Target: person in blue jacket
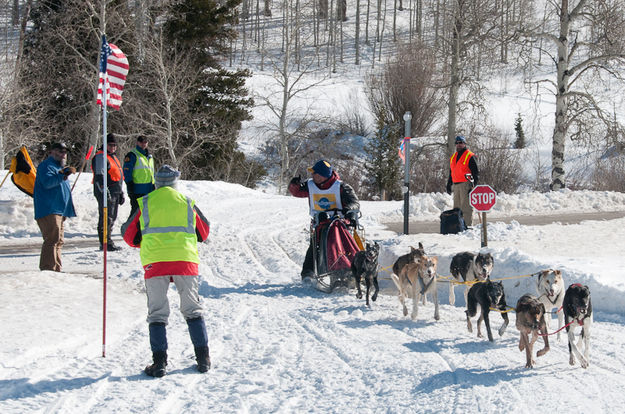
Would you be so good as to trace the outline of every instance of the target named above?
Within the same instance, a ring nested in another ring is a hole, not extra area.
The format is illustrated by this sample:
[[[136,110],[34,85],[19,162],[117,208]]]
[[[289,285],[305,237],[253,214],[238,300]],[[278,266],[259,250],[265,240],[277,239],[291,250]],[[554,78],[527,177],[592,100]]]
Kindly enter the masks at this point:
[[[148,148],[149,141],[147,137],[141,135],[137,137],[136,146],[133,150],[127,153],[124,159],[123,172],[124,180],[126,184],[128,195],[130,199],[131,209],[129,219],[134,215],[138,208],[138,199],[146,195],[155,189],[154,172],[154,159]]]
[[[43,240],[39,266],[40,270],[47,270],[59,272],[62,270],[61,249],[64,242],[64,222],[67,217],[76,217],[68,177],[76,172],[76,168],[66,166],[67,152],[67,146],[63,143],[56,143],[51,146],[49,157],[38,165],[34,187],[34,208],[35,218],[42,234]]]

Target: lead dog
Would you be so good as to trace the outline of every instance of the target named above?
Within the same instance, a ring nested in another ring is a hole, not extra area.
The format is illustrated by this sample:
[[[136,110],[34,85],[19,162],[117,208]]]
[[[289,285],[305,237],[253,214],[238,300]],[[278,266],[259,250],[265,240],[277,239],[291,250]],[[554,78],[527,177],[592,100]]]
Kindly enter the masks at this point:
[[[469,290],[468,297],[466,314],[468,332],[472,332],[472,327],[470,318],[475,316],[477,311],[477,305],[479,304],[481,309],[481,313],[477,323],[477,336],[481,338],[481,323],[483,319],[486,326],[489,341],[493,342],[489,318],[489,313],[491,309],[500,311],[504,322],[498,332],[501,337],[504,333],[509,321],[508,315],[505,312],[507,309],[504,290],[502,282],[491,282],[489,278],[484,282],[479,282],[473,285]]]
[[[565,293],[565,286],[561,271],[550,269],[539,271],[536,288],[538,295],[538,300],[544,305],[546,315],[545,319],[548,327],[550,329],[552,309],[556,309],[558,320],[558,328],[557,339],[560,340],[560,330],[564,325],[564,314],[561,310]]]
[[[399,299],[403,309],[404,317],[409,313],[405,303],[405,299],[409,293],[412,298],[413,308],[411,315],[411,319],[416,319],[418,312],[418,301],[422,295],[425,303],[425,295],[430,292],[435,306],[434,319],[440,320],[436,278],[438,258],[423,255],[417,263],[409,263],[404,266],[399,276],[392,274],[391,277],[399,291]]]
[[[563,308],[566,330],[568,334],[568,341],[570,358],[569,361],[570,365],[575,365],[575,356],[579,359],[582,368],[587,368],[589,364],[590,331],[593,320],[590,292],[588,286],[577,284],[572,284],[567,289],[564,297]],[[577,344],[575,344],[574,329],[579,326],[581,327],[581,335]],[[583,356],[580,351],[582,344],[584,345]]]
[[[418,248],[410,247],[410,253],[401,256],[397,259],[393,265],[392,269],[394,274],[399,276],[404,266],[410,263],[417,263],[420,257],[424,256],[425,254],[424,248],[421,242],[419,242]]]
[[[367,242],[365,250],[357,252],[351,265],[351,269],[357,289],[356,297],[360,299],[362,298],[361,281],[361,277],[364,277],[366,288],[366,305],[370,307],[369,298],[371,285],[373,284],[375,290],[371,299],[372,301],[376,301],[379,290],[377,275],[378,268],[379,246],[377,242],[373,244]]]
[[[494,259],[490,253],[480,253],[476,254],[469,252],[463,252],[455,255],[452,259],[450,266],[450,271],[453,277],[459,282],[464,282],[476,280],[482,281],[489,278],[494,265]],[[449,304],[455,305],[454,283],[450,283],[449,298]],[[465,300],[465,304],[468,303],[467,297],[470,286],[467,285],[464,292]]]
[[[516,306],[516,326],[520,333],[519,348],[520,351],[526,350],[526,368],[533,368],[535,364],[533,357],[533,347],[540,333],[543,337],[545,347],[537,352],[536,356],[540,357],[550,350],[549,345],[547,327],[545,320],[545,306],[536,297],[526,294],[519,299]]]

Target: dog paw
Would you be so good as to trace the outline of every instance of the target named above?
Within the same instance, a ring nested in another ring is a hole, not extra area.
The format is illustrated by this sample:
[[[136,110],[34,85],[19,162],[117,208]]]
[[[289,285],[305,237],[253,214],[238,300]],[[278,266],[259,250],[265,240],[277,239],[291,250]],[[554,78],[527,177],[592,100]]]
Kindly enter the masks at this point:
[[[534,360],[529,361],[531,362],[526,363],[526,364],[525,368],[532,369],[534,368],[535,362]]]
[[[588,368],[589,365],[587,361],[585,360],[587,359],[582,358],[581,360],[580,358],[580,363],[581,367],[585,369]]]
[[[412,313],[410,317],[411,317],[412,320],[416,320],[417,319],[417,315],[416,313]]]
[[[377,293],[375,293],[371,298],[371,300],[375,302],[377,299]]]
[[[572,366],[576,365],[575,364],[575,358],[571,355],[569,360],[569,364]]]
[[[407,316],[408,312],[407,308],[404,307],[403,310],[403,315],[406,316]]]
[[[362,299],[362,295],[363,297],[362,293],[357,293],[356,295],[357,299]]]
[[[437,313],[436,315],[435,313],[434,318],[436,321],[440,320],[440,317]]]
[[[544,348],[540,350],[537,353],[537,357],[543,356],[545,354],[549,351],[549,348]]]

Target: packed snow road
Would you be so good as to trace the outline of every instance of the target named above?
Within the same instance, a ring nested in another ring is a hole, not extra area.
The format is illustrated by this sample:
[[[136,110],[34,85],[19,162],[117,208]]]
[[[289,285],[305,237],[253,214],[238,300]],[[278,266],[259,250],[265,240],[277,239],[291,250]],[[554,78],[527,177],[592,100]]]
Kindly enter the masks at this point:
[[[307,217],[305,200],[269,195],[224,183],[184,183],[182,190],[194,196],[211,223],[210,242],[200,245],[202,282],[199,290],[203,299],[213,366],[206,375],[194,371],[193,351],[184,321],[177,308],[177,293],[170,291],[172,310],[168,327],[169,357],[168,374],[160,379],[147,378],[141,370],[150,360],[145,299],[137,249],[109,253],[106,358],[102,358],[102,280],[92,276],[101,270],[101,254],[91,246],[69,246],[63,257],[68,273],[39,272],[37,254],[1,256],[0,293],[0,411],[4,413],[41,412],[139,412],[250,412],[361,412],[527,413],[536,411],[617,412],[625,405],[625,334],[625,317],[622,281],[613,276],[624,268],[621,250],[623,220],[542,227],[499,225],[493,232],[494,277],[532,273],[541,267],[556,266],[563,269],[568,283],[579,281],[591,285],[596,311],[591,336],[590,368],[569,365],[567,343],[550,337],[551,351],[536,360],[535,369],[525,369],[525,354],[519,351],[514,313],[507,331],[492,343],[467,332],[461,289],[456,287],[456,306],[448,305],[448,284],[439,284],[440,321],[433,321],[434,305],[420,306],[416,321],[404,317],[386,270],[380,272],[383,292],[369,310],[352,290],[325,294],[300,284],[299,271],[307,245]],[[380,265],[383,269],[421,240],[429,254],[439,255],[439,272],[446,275],[453,252],[479,249],[479,231],[454,236],[424,235],[396,236],[377,223],[381,204],[363,203],[368,239],[382,243]],[[535,293],[530,279],[504,281],[509,305],[514,306],[520,293]],[[593,243],[601,265],[579,252],[592,250],[585,243]],[[490,313],[494,332],[501,326],[501,316]],[[568,232],[587,235],[572,241]],[[93,231],[85,224],[81,230],[88,235]]]

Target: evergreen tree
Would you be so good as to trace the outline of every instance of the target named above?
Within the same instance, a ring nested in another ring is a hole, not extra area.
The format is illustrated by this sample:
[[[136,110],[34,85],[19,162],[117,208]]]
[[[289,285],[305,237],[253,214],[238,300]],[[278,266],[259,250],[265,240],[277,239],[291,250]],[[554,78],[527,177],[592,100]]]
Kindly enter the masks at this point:
[[[370,179],[369,186],[373,187],[378,194],[384,199],[390,200],[401,199],[402,195],[400,186],[401,176],[400,162],[398,157],[398,153],[400,133],[400,127],[397,123],[389,124],[385,115],[384,111],[380,111],[384,113],[376,114],[377,122],[377,132],[365,147],[368,158],[365,164],[365,169]]]
[[[522,125],[522,118],[520,113],[519,113],[515,121],[515,126],[516,140],[514,146],[514,147],[518,149],[525,148],[526,144],[525,139],[525,137]]]
[[[250,108],[253,103],[244,87],[249,71],[228,71],[220,65],[231,39],[235,36],[236,8],[240,0],[229,0],[218,4],[213,0],[188,0],[152,3],[152,7],[135,14],[135,5],[123,0],[107,1],[106,28],[109,42],[116,44],[128,56],[130,68],[123,96],[124,102],[120,111],[108,111],[108,131],[116,133],[121,139],[120,149],[131,149],[138,134],[149,136],[158,164],[169,163],[177,166],[188,179],[224,180],[252,186],[265,172],[262,166],[246,159],[243,153],[237,149],[237,137],[243,120],[250,119]],[[77,165],[86,152],[86,148],[100,137],[100,110],[95,105],[101,32],[99,16],[92,11],[99,11],[99,2],[91,2],[91,7],[85,7],[85,0],[42,0],[35,3],[29,19],[30,25],[25,37],[23,58],[17,82],[14,104],[3,121],[8,136],[19,144],[35,144],[65,140],[73,149],[68,160]],[[133,19],[139,13],[142,17],[143,26]]]
[[[188,125],[177,125],[178,130],[187,130],[186,135],[179,136],[179,145],[191,147],[193,151],[189,153],[188,176],[194,178],[233,181],[248,185],[253,184],[265,171],[259,164],[246,160],[244,155],[237,148],[237,139],[242,121],[251,119],[250,111],[253,101],[247,95],[245,80],[251,75],[248,70],[226,70],[221,66],[220,61],[228,51],[229,43],[237,34],[233,27],[237,20],[236,8],[242,0],[227,0],[219,3],[213,0],[185,0],[173,4],[164,27],[164,32],[169,54],[182,54],[190,58],[190,70],[198,74],[187,89],[191,91],[186,109],[192,114],[195,121],[191,131]]]
[[[24,53],[17,78],[14,103],[8,112],[9,126],[9,135],[16,141],[43,149],[42,144],[63,140],[71,147],[69,162],[76,163],[84,156],[85,146],[98,127],[97,112],[95,108],[95,96],[97,84],[97,67],[100,37],[96,28],[100,23],[85,6],[84,0],[42,0],[34,3],[29,18],[30,25],[24,37]],[[118,13],[119,8],[111,8],[110,17],[121,26],[125,25],[123,15]],[[114,115],[110,121],[115,124]],[[36,158],[43,156],[43,151]]]

